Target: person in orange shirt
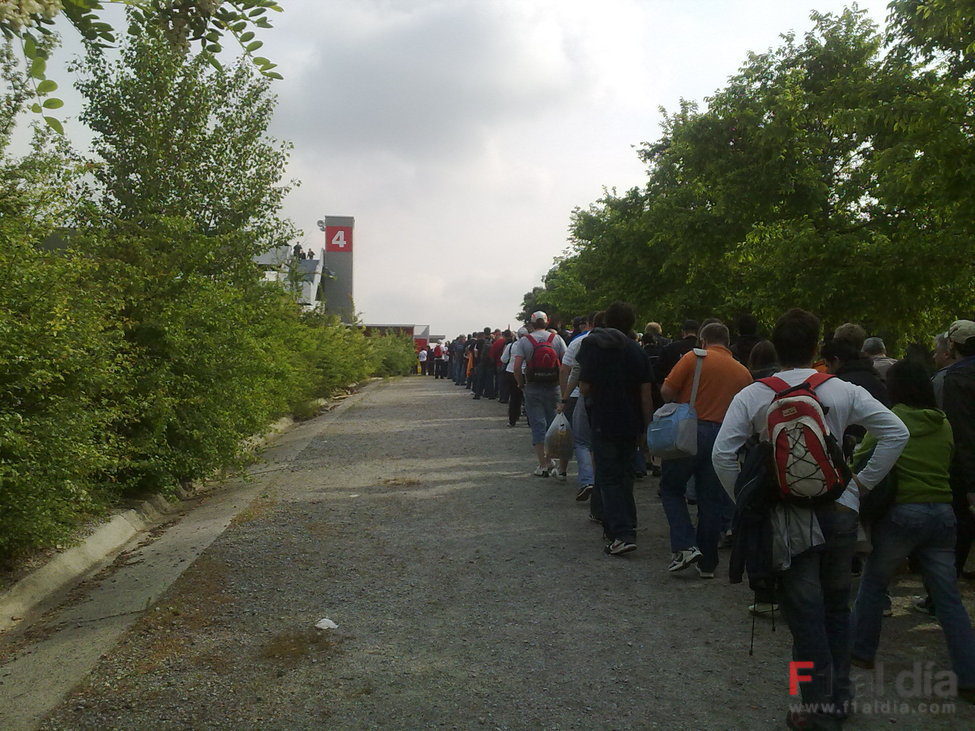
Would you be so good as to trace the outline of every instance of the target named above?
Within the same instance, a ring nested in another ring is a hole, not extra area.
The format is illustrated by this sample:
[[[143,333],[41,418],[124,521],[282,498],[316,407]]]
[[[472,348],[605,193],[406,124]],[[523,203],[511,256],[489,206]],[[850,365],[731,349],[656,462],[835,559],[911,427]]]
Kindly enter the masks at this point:
[[[696,348],[683,356],[664,381],[660,394],[666,402],[690,403],[695,370],[699,358],[702,362],[697,395],[694,405],[698,419],[698,437],[697,454],[692,457],[663,460],[661,468],[660,496],[670,528],[670,539],[673,556],[667,571],[676,572],[695,564],[701,578],[713,578],[718,561],[718,545],[729,499],[714,470],[711,460],[713,444],[730,403],[739,391],[753,382],[752,376],[746,367],[735,360],[729,348],[730,336],[728,328],[719,321],[702,327],[699,337],[703,349]],[[698,510],[698,523],[696,531],[690,517],[685,496],[686,487],[692,475],[695,480]]]

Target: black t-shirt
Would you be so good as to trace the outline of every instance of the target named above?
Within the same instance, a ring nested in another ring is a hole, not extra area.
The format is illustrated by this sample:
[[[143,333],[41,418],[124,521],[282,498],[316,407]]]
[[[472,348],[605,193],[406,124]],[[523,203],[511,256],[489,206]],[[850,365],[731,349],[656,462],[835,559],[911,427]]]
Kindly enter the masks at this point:
[[[689,336],[684,338],[671,342],[662,349],[660,357],[655,369],[656,382],[662,384],[672,369],[682,357],[696,346],[698,339],[694,336]]]
[[[594,330],[582,343],[578,357],[581,368],[580,381],[590,384],[589,394],[586,401],[591,428],[594,433],[607,438],[632,438],[641,434],[645,425],[641,399],[641,385],[653,382],[653,374],[648,357],[641,346],[615,330]]]

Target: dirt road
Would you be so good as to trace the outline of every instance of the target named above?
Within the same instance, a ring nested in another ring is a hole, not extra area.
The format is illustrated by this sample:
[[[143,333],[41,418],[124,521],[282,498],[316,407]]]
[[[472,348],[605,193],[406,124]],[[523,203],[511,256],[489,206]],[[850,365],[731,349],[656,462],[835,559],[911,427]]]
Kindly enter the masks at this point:
[[[497,402],[471,400],[468,392],[448,382],[414,376],[371,389],[338,419],[306,422],[288,437],[290,445],[263,468],[275,478],[134,626],[44,723],[45,728],[333,728],[398,727],[754,729],[781,727],[788,705],[789,632],[759,619],[753,657],[749,657],[749,592],[722,579],[702,580],[694,572],[668,576],[665,522],[652,478],[638,482],[639,550],[622,559],[603,555],[599,528],[586,520],[587,506],[574,502],[575,483],[533,478],[528,429],[509,429]],[[896,617],[887,621],[881,652],[886,665],[884,686],[869,689],[870,673],[858,674],[863,704],[887,700],[887,712],[856,715],[849,728],[973,727],[975,712],[960,700],[953,713],[912,715],[891,706],[895,675],[919,660],[948,666],[938,625],[906,610],[909,595],[920,591],[913,578],[895,589]],[[327,616],[338,629],[316,630],[314,624]],[[907,699],[912,710],[930,698]]]

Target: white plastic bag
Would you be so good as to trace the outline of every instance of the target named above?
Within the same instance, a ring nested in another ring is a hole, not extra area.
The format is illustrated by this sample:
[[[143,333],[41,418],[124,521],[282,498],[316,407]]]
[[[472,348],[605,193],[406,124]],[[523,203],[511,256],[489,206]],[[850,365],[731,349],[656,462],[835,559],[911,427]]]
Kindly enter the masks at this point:
[[[573,441],[570,423],[564,413],[558,413],[546,433],[544,445],[546,456],[551,459],[569,460],[573,453]]]

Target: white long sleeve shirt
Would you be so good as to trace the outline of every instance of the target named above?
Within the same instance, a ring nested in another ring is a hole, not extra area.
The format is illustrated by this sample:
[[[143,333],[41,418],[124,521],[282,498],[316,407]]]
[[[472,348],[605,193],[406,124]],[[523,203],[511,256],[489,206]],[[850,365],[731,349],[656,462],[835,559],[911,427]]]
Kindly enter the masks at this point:
[[[837,378],[831,378],[816,389],[819,400],[828,410],[825,416],[827,425],[833,435],[840,441],[847,427],[854,424],[860,425],[877,437],[878,443],[870,460],[856,476],[866,488],[871,488],[880,482],[893,466],[909,438],[909,432],[901,420],[863,388]],[[714,468],[725,489],[733,495],[735,483],[740,470],[737,452],[754,433],[767,439],[767,433],[763,434],[767,407],[772,401],[775,392],[763,384],[755,383],[740,391],[732,400],[716,439],[712,454]],[[775,375],[791,386],[798,385],[817,372],[811,368],[781,371]],[[852,480],[837,502],[859,511],[859,491]]]

